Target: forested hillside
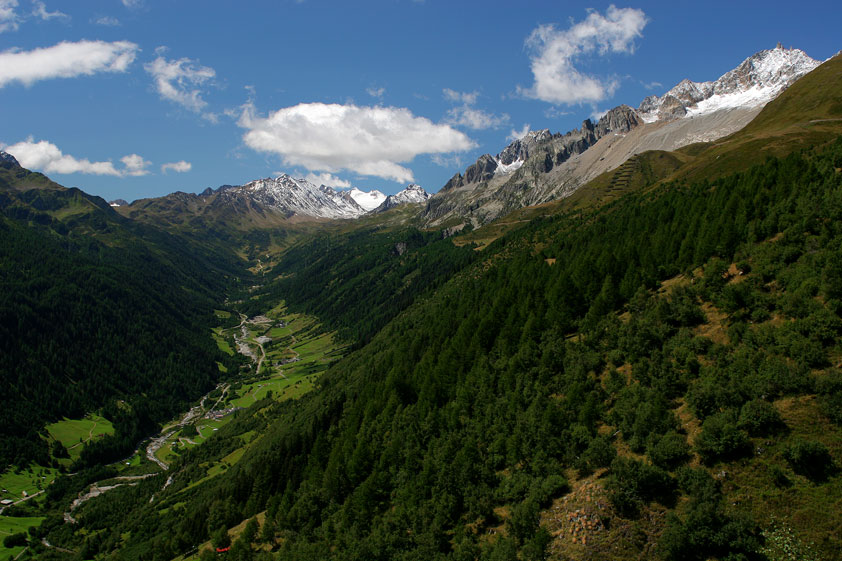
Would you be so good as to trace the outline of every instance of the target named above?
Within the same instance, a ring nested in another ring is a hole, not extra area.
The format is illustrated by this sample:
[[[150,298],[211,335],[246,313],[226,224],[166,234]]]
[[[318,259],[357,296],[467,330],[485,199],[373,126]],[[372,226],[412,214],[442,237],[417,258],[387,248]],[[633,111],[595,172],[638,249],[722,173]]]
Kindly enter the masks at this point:
[[[245,411],[207,446],[185,455],[175,470],[173,488],[150,505],[148,496],[162,483],[155,480],[78,509],[78,528],[54,521],[42,527],[52,544],[116,559],[170,559],[208,540],[224,545],[227,529],[254,517],[227,554],[236,559],[534,559],[575,557],[599,559],[839,559],[842,374],[836,368],[842,353],[842,139],[831,145],[773,160],[712,182],[674,183],[625,196],[600,209],[575,211],[535,221],[495,242],[471,265],[389,322],[368,344],[333,367],[320,380],[320,390],[296,402],[264,403]],[[224,474],[210,477],[201,466],[223,457],[260,433]],[[52,549],[43,558],[64,556]]]
[[[65,417],[78,417],[103,408],[107,417],[116,424],[117,434],[92,444],[82,456],[83,465],[116,458],[130,450],[162,421],[182,410],[189,401],[210,388],[220,375],[217,361],[225,360],[207,333],[213,310],[236,271],[232,257],[211,253],[153,228],[135,224],[120,217],[105,202],[75,189],[64,189],[10,163],[2,168],[3,189],[0,193],[0,277],[0,372],[5,400],[0,417],[0,464],[25,466],[31,461],[49,464],[48,443],[39,437],[45,423]]]
[[[343,337],[361,343],[366,342],[388,322],[420,296],[435,288],[473,260],[476,256],[471,247],[457,247],[438,232],[422,232],[416,229],[384,230],[375,227],[355,229],[350,232],[315,236],[287,250],[269,275],[277,277],[253,298],[244,311],[255,312],[270,308],[283,299],[294,310],[299,310],[316,315],[329,328],[338,330]]]

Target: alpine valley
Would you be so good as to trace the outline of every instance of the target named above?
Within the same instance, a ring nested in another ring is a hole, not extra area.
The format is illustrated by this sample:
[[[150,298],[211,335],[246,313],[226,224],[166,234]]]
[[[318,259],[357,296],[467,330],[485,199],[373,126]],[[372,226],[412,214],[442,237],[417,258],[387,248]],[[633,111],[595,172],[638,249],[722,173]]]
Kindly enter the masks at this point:
[[[414,182],[396,194],[325,186],[285,174],[191,193],[111,203],[23,168],[13,154],[0,153],[0,374],[5,396],[0,418],[1,559],[78,560],[638,560],[842,560],[842,131],[842,54],[822,62],[781,46],[756,53],[712,82],[682,81],[662,95],[614,108],[570,131],[533,130],[458,172],[432,195]]]

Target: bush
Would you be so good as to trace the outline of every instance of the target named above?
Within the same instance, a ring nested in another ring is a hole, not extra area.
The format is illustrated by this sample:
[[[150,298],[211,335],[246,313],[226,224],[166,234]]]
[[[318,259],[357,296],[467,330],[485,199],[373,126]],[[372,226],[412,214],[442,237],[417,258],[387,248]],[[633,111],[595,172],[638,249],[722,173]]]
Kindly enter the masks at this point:
[[[751,454],[751,444],[746,433],[738,428],[733,413],[729,412],[714,414],[707,418],[702,425],[702,430],[695,442],[695,446],[703,461],[709,465],[719,460],[732,460]]]
[[[24,546],[27,544],[27,534],[24,532],[20,532],[5,537],[3,541],[4,547],[9,548]]]
[[[678,466],[686,462],[689,458],[690,448],[684,436],[674,431],[671,431],[656,440],[651,440],[647,449],[647,453],[649,457],[656,466],[666,469],[674,469]]]
[[[665,471],[657,467],[631,459],[626,459],[618,457],[612,462],[611,469],[612,475],[607,485],[612,503],[621,515],[629,517],[636,515],[641,505],[646,502],[653,500],[669,504],[674,500],[675,480],[668,475]]]
[[[588,475],[598,468],[610,466],[617,455],[614,447],[606,437],[597,437],[590,441],[588,447],[583,453],[579,459],[576,466],[581,475]]]
[[[827,447],[820,442],[799,440],[788,447],[783,454],[785,458],[795,472],[814,481],[825,481],[835,469],[834,461]]]
[[[753,400],[744,404],[740,412],[738,426],[752,436],[767,436],[776,433],[785,427],[783,420],[775,407],[767,401],[759,400]]]

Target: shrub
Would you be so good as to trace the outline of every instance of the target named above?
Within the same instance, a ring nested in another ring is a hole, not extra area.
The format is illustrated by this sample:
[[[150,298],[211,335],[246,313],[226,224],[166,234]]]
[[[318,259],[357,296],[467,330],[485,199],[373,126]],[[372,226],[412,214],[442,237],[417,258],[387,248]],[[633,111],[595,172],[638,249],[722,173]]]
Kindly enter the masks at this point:
[[[695,442],[695,447],[705,463],[712,464],[719,460],[731,460],[748,455],[751,451],[751,445],[746,433],[738,428],[732,412],[723,412],[708,417],[702,425],[702,430]]]
[[[787,448],[784,453],[785,458],[795,472],[815,481],[825,481],[835,469],[834,461],[828,449],[824,444],[813,441],[798,440]]]
[[[759,400],[753,400],[744,404],[740,411],[738,427],[747,431],[750,436],[765,436],[770,435],[782,429],[785,425],[779,413],[775,407],[767,401]]]
[[[592,473],[597,468],[610,466],[617,455],[614,447],[606,437],[598,437],[591,440],[587,448],[583,453],[577,463],[577,468],[582,476]]]
[[[665,469],[673,469],[686,462],[689,457],[690,448],[684,436],[674,431],[670,431],[658,439],[651,440],[647,449],[647,453],[649,457],[655,465]]]
[[[618,457],[611,464],[612,475],[607,485],[612,503],[622,516],[632,516],[636,515],[641,505],[651,500],[657,500],[663,503],[671,503],[674,497],[675,487],[675,480],[668,475],[665,471],[657,467],[631,459],[626,459]]]
[[[27,536],[25,532],[20,532],[5,537],[3,541],[4,547],[8,548],[12,548],[26,545],[27,541]]]

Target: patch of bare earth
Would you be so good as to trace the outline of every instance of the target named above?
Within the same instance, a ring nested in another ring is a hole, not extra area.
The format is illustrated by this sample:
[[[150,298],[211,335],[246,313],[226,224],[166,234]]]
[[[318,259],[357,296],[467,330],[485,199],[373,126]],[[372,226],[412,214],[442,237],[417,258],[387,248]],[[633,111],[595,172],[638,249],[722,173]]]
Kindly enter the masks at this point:
[[[663,508],[644,508],[637,519],[631,520],[618,517],[611,504],[602,480],[607,470],[603,469],[590,476],[571,483],[572,489],[570,493],[553,501],[552,505],[541,513],[541,523],[550,533],[553,538],[548,549],[548,560],[579,560],[583,561],[641,559],[654,557],[657,542],[664,524],[665,512]]]

